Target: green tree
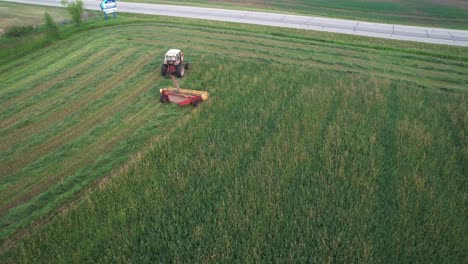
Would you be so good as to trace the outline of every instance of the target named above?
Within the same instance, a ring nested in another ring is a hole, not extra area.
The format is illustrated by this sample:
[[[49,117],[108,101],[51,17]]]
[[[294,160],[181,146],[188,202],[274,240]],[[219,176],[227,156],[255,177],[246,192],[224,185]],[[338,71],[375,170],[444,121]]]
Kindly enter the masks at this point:
[[[61,2],[63,6],[65,6],[67,10],[70,14],[72,18],[73,21],[78,25],[80,25],[82,22],[82,15],[84,11],[84,4],[82,0],[70,0],[72,1],[66,0],[62,0]]]
[[[59,33],[59,28],[57,24],[53,19],[49,13],[45,12],[44,14],[45,26],[46,29],[48,34],[52,36],[57,36]]]

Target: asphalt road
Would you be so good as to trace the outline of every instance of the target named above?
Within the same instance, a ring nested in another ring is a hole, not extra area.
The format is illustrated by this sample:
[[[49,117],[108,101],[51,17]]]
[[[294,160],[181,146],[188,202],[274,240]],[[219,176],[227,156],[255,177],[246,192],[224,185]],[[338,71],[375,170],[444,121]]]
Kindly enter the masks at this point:
[[[292,28],[340,33],[362,36],[375,37],[388,39],[412,41],[436,44],[442,44],[468,47],[468,31],[438,28],[408,26],[338,19],[319,17],[292,15],[262,12],[242,11],[212,8],[205,8],[184,6],[152,4],[132,3],[117,1],[118,12],[122,12],[155,15],[171,16],[243,23]],[[31,4],[53,6],[61,6],[60,0],[5,0],[3,1]],[[96,10],[100,10],[99,5],[101,1],[91,0],[83,0],[85,4],[85,9]]]

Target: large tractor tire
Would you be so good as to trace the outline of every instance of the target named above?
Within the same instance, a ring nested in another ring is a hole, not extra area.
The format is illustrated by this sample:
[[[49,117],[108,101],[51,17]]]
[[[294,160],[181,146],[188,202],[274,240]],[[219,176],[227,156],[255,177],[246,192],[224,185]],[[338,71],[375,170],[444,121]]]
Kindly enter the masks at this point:
[[[161,67],[161,73],[164,78],[167,74],[168,66],[169,65],[163,64],[162,64]]]
[[[179,78],[182,78],[184,76],[185,70],[184,66],[181,62],[178,66],[177,64],[176,72],[176,76]]]

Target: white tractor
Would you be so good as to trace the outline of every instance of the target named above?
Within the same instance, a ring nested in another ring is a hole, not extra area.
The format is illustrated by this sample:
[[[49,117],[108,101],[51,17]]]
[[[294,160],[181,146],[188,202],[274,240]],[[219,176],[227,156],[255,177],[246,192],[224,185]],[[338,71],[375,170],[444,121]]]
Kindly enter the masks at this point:
[[[179,105],[186,105],[190,104],[196,106],[201,102],[208,100],[209,93],[205,91],[200,91],[180,88],[176,77],[182,78],[184,75],[186,69],[190,69],[189,63],[184,63],[184,54],[178,49],[171,49],[165,54],[165,58],[163,63],[161,66],[161,72],[162,76],[166,76],[170,77],[173,81],[175,87],[169,87],[164,89],[160,89],[160,101],[163,103],[170,102],[175,103]]]
[[[170,49],[170,50],[166,52],[164,61],[162,65],[161,66],[161,72],[162,76],[176,76],[181,79],[184,75],[186,70],[190,69],[190,65],[188,63],[184,63],[184,54],[178,49]]]

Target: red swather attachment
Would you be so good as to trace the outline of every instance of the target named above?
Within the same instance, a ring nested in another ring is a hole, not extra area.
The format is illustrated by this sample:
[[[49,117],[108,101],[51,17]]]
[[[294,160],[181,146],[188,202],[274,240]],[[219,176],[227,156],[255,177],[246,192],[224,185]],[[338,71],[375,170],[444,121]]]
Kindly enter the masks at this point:
[[[167,89],[161,89],[160,92],[161,93],[160,100],[162,102],[170,102],[175,103],[182,106],[190,104],[196,106],[201,102],[208,100],[208,93],[204,91],[200,91],[185,89],[169,88]]]

